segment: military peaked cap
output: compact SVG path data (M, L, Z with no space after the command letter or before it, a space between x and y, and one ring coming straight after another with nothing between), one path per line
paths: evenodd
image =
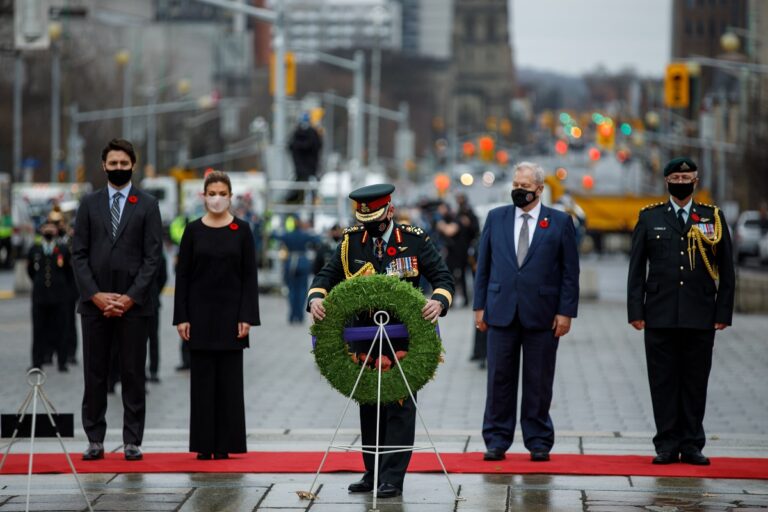
M376 219L383 214L391 199L391 195L395 188L392 184L375 184L356 189L349 194L349 198L356 202L355 209L355 216L359 222L367 222Z

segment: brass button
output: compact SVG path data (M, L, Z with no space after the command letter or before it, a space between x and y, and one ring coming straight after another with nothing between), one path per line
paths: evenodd
M684 239L684 237L681 237L680 240L683 241Z
M684 282L682 281L680 281L680 286L683 286Z
M680 266L680 270L684 270L684 267L682 266Z
M684 255L684 252L682 251L679 252L681 253L679 254Z
M660 239L660 235L657 235L656 238L659 239Z

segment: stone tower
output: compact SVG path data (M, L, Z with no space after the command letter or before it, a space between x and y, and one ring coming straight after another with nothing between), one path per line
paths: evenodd
M514 88L514 75L509 33L508 0L454 0L453 33L453 83L452 102L459 135L489 130L496 131L493 127L501 125L503 121L511 118L510 111Z

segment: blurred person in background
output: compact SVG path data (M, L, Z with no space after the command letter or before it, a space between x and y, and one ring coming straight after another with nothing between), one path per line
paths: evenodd
M321 238L309 231L307 222L293 217L287 217L285 225L285 231L281 233L273 233L272 237L282 242L287 253L283 268L284 281L288 289L288 297L289 313L288 320L289 324L300 324L304 322L305 308L305 302L314 259L314 248L321 244Z
M173 322L180 336L189 346L191 366L190 421L190 452L197 452L197 458L203 460L228 458L230 453L247 452L243 376L243 350L249 347L250 327L260 325L257 272L253 236L248 224L230 213L232 193L230 178L224 172L214 171L206 176L203 188L206 212L204 216L188 224L182 237L177 263Z
M59 233L57 223L47 219L40 227L41 240L37 241L30 249L27 260L27 272L32 282L32 368L41 368L48 354L55 354L59 372L67 372L68 349L66 332L62 333L62 328L67 326L68 316L72 316L73 311L69 309L74 278L71 266L71 254L68 246L57 239Z

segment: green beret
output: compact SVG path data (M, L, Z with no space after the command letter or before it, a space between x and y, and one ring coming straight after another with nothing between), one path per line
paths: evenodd
M673 173L680 172L692 172L697 171L697 166L695 162L691 159L687 157L680 157L673 159L665 166L664 171L664 177L666 177Z

